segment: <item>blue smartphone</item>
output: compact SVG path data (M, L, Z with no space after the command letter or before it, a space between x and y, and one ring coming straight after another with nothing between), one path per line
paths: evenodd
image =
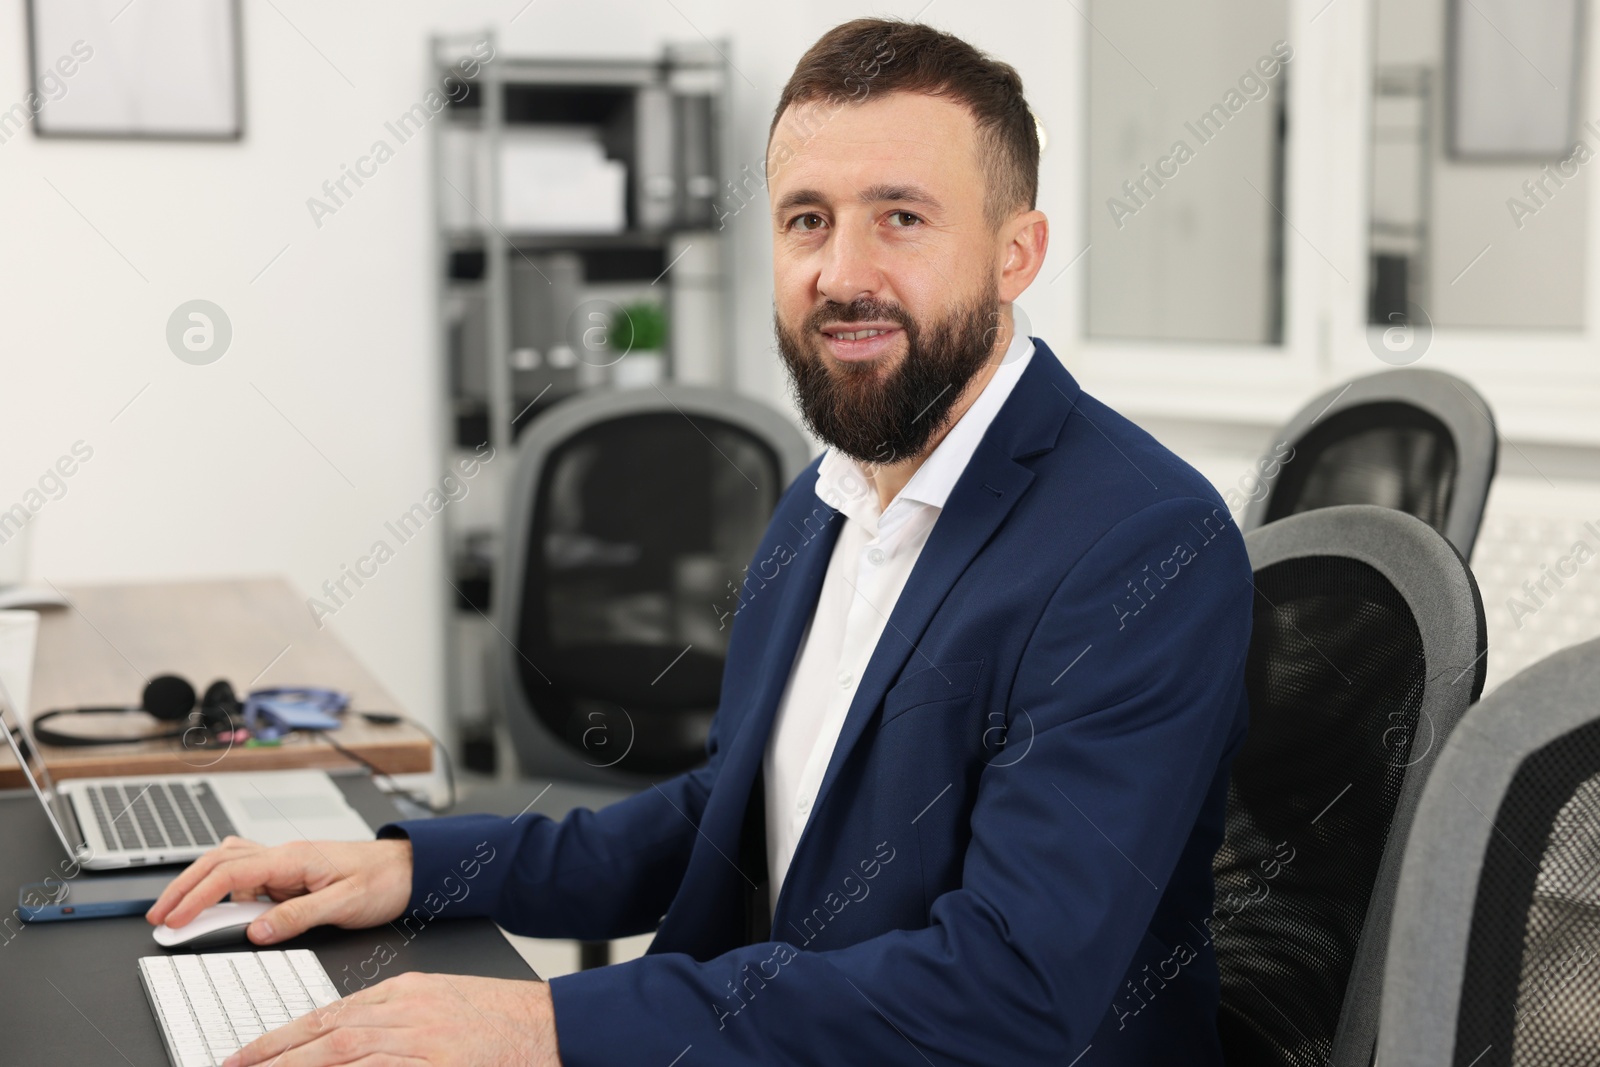
M39 922L142 914L152 906L174 875L81 875L74 879L57 879L25 885L19 891L18 913L24 921Z

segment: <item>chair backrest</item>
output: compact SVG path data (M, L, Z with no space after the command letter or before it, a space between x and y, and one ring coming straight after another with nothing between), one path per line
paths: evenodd
M1298 412L1274 437L1261 461L1265 491L1250 502L1241 525L1247 531L1294 514L1339 504L1372 504L1411 513L1444 535L1469 560L1497 464L1498 438L1491 410L1479 393L1459 378L1439 371L1405 368L1358 378L1322 393Z
M1426 524L1404 513L1369 505L1346 505L1300 514L1247 534L1256 591L1247 676L1250 729L1231 770L1224 842L1215 859L1216 908L1209 922L1221 979L1220 1029L1227 1064L1367 1067L1374 1047L1387 921L1410 815L1440 744L1484 685L1484 611L1471 573L1453 547Z
M680 385L595 391L559 403L533 421L519 440L495 599L497 626L506 640L500 650L502 703L523 773L608 784L640 784L690 768L703 761L705 736L718 703L727 642L743 572L784 489L811 459L805 439L784 415L754 400L726 392Z
M1382 1003L1379 1062L1387 1067L1508 1067L1571 1067L1594 1064L1600 1049L1600 639L1550 655L1501 685L1465 718L1447 744L1421 798L1395 904Z

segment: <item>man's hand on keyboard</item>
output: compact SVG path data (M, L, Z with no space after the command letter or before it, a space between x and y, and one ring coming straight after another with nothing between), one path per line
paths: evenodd
M541 982L408 972L361 990L254 1040L225 1062L228 1067L270 1063L277 1067L298 1067L375 1062L475 1065L479 1067L560 1067L549 987Z
M291 938L314 926L328 924L354 929L379 925L401 916L410 897L412 876L411 845L407 839L389 839L366 842L299 841L270 848L235 837L228 837L217 847L196 860L169 884L145 917L154 925L184 926L207 907L226 899L253 900L262 895L280 903L250 925L248 936L257 945L273 944Z

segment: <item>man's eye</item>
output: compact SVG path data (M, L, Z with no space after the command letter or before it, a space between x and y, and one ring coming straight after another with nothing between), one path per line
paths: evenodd
M807 213L795 217L791 222L791 228L803 231L812 231L820 228L825 224L821 216L815 213Z
M922 221L920 217L910 212L902 211L892 213L889 217L890 225L897 227L910 227L916 225Z

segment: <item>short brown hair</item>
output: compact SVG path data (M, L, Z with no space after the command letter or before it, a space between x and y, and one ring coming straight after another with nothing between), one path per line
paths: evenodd
M986 209L991 225L999 225L1008 211L1032 209L1036 205L1040 148L1035 120L1024 98L1021 78L1013 67L988 56L961 39L920 23L863 17L840 25L824 34L799 61L779 99L769 130L769 144L781 116L791 105L824 99L837 103L862 103L875 94L906 92L948 97L968 109L976 124L980 161L990 181Z

